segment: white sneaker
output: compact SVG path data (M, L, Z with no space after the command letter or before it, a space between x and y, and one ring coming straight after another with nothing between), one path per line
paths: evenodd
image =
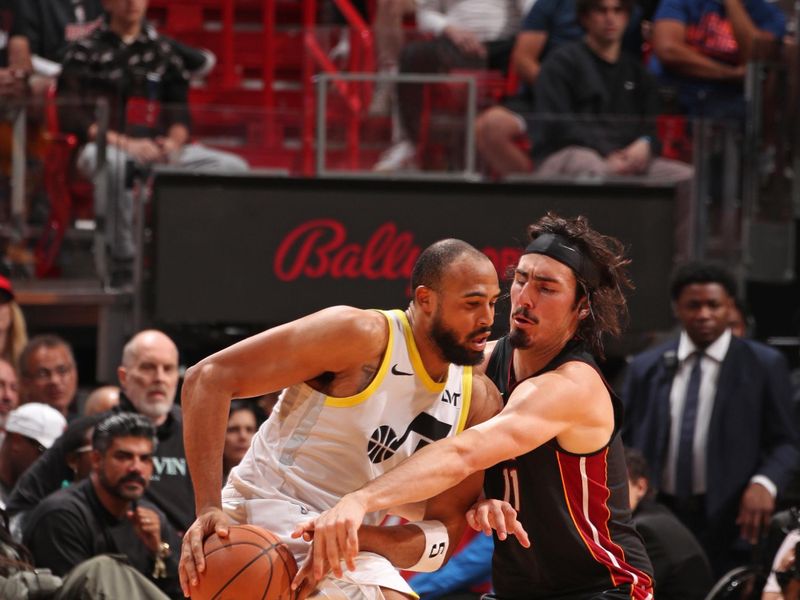
M328 52L328 56L331 61L335 63L345 64L349 58L350 52L350 39L348 31L344 31L341 35L337 44Z
M373 171L378 172L393 172L412 169L416 168L415 160L416 156L416 148L410 141L402 140L387 149L381 156L373 167Z

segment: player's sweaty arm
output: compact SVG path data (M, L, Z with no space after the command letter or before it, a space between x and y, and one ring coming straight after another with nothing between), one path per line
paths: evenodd
M195 494L197 519L184 536L180 566L181 583L184 593L188 595L190 582L196 582L197 576L205 567L202 551L203 539L214 532L225 538L229 522L221 510L222 456L226 426L231 399L239 397L252 397L311 380L326 372L332 372L339 378L361 376L361 366L377 360L383 354L388 338L388 323L381 313L346 307L332 307L256 335L210 356L188 370L182 391L182 408L184 420L184 443ZM336 352L319 351L326 348L336 348Z
M357 532L359 549L384 556L398 568L416 570L433 570L449 558L462 536L466 523L464 515L480 496L484 472L479 471L458 484L427 501L422 523L386 527L376 526L362 526ZM308 590L331 569L336 576L342 576L340 561L330 562L328 553L336 551L336 545L327 544L327 538L321 535L319 544L315 536L310 559L304 564L294 582L295 588ZM468 428L488 420L502 409L502 400L495 386L483 375L475 374L473 378L473 394L466 426ZM298 526L295 537L308 530L314 521Z

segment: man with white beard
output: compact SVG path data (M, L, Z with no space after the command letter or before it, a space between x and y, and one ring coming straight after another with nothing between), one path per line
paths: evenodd
M136 412L150 419L157 429L158 444L153 457L154 466L152 478L145 496L165 513L170 522L177 531L182 533L194 519L194 496L184 454L182 414L179 407L174 404L178 383L178 349L172 340L163 332L156 330L145 330L136 334L123 348L122 363L118 368L118 376L121 390L120 403L115 411Z

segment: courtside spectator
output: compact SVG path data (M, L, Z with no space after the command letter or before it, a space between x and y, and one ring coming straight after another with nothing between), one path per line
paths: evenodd
M96 389L90 393L85 402L82 410L83 414L87 416L107 412L119 404L120 394L120 388L117 386L103 386Z
M649 480L649 467L640 451L629 448L625 450L628 470L630 501L634 524L642 538L654 569L656 596L659 600L703 600L714 583L709 563L704 551L692 533L665 507L654 500L654 491Z
M140 589L149 590L153 584L172 597L179 597L177 577L177 535L162 512L143 497L154 471L153 460L156 444L155 429L148 418L130 413L120 413L106 418L97 425L92 436L92 467L90 477L45 499L30 515L23 534L23 542L30 550L37 566L51 569L56 575L64 575L83 562L102 554L123 554L129 565L144 577L131 577L131 594Z
M14 291L6 268L0 263L0 358L16 365L22 351L28 340L26 322L22 311L15 299Z
M755 321L746 304L741 298L737 296L729 312L729 318L728 325L734 336L748 338L754 337L755 327Z
M145 330L134 336L124 347L121 365L117 369L122 392L119 406L114 410L136 412L148 418L156 428L158 443L153 460L154 466L152 480L147 490L146 497L162 510L177 531L183 532L194 519L194 495L185 457L183 441L183 427L181 410L174 402L178 384L178 349L168 336L158 330Z
M62 434L66 426L66 421L60 413L48 405L37 403L30 403L17 408L9 414L5 426L6 435L0 448L0 503L4 509L12 489L20 477Z
M62 337L48 334L33 337L24 347L19 359L19 367L21 378L21 394L23 403L38 402L52 406L67 418L74 416L77 410L76 397L78 386L78 376L76 364L71 346Z
M0 598L7 600L29 600L49 598L60 588L62 583L61 578L43 570L35 570L30 552L23 546L15 541L8 530L4 519L0 517Z
M64 432L36 462L20 476L7 503L6 510L10 520L9 527L15 539L21 540L23 527L29 511L36 507L42 499L55 491L87 476L90 469L89 454L91 447L91 436L94 426L107 415L78 416L68 424Z
M258 427L258 414L253 402L245 400L233 400L230 408L223 452L223 482L226 482L230 470L240 462L249 448L252 438Z
M122 362L118 369L121 388L120 404L112 412L134 412L144 415L154 424L159 442L153 459L154 473L146 494L147 498L162 510L177 531L183 531L194 518L194 497L184 454L182 417L180 409L174 402L178 381L178 351L171 339L160 331L146 330L133 337L124 348ZM36 464L23 478L12 496L8 509L12 515L23 514L35 507L43 498L60 487L63 481L72 481L75 475L67 460L69 452L83 446L81 440L72 435L69 447L65 442L66 434ZM96 419L98 415L79 419Z
M19 398L17 378L15 371L11 364L0 358L0 429L4 426L8 416L11 411L17 408L19 402ZM0 443L3 437L0 434Z

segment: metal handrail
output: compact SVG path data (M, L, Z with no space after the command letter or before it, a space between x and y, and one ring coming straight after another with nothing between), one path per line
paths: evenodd
M304 45L308 54L305 61L303 73L304 103L303 136L303 171L306 176L314 175L314 113L316 108L313 79L315 66L328 75L338 76L341 72L322 49L315 35L316 19L316 0L304 0ZM334 0L352 31L350 68L352 72L364 72L371 73L375 71L373 35L368 26L349 0ZM359 138L359 116L371 90L371 84L367 82L357 82L352 85L338 78L333 86L344 100L348 110L347 137L348 159L353 167L357 166Z

